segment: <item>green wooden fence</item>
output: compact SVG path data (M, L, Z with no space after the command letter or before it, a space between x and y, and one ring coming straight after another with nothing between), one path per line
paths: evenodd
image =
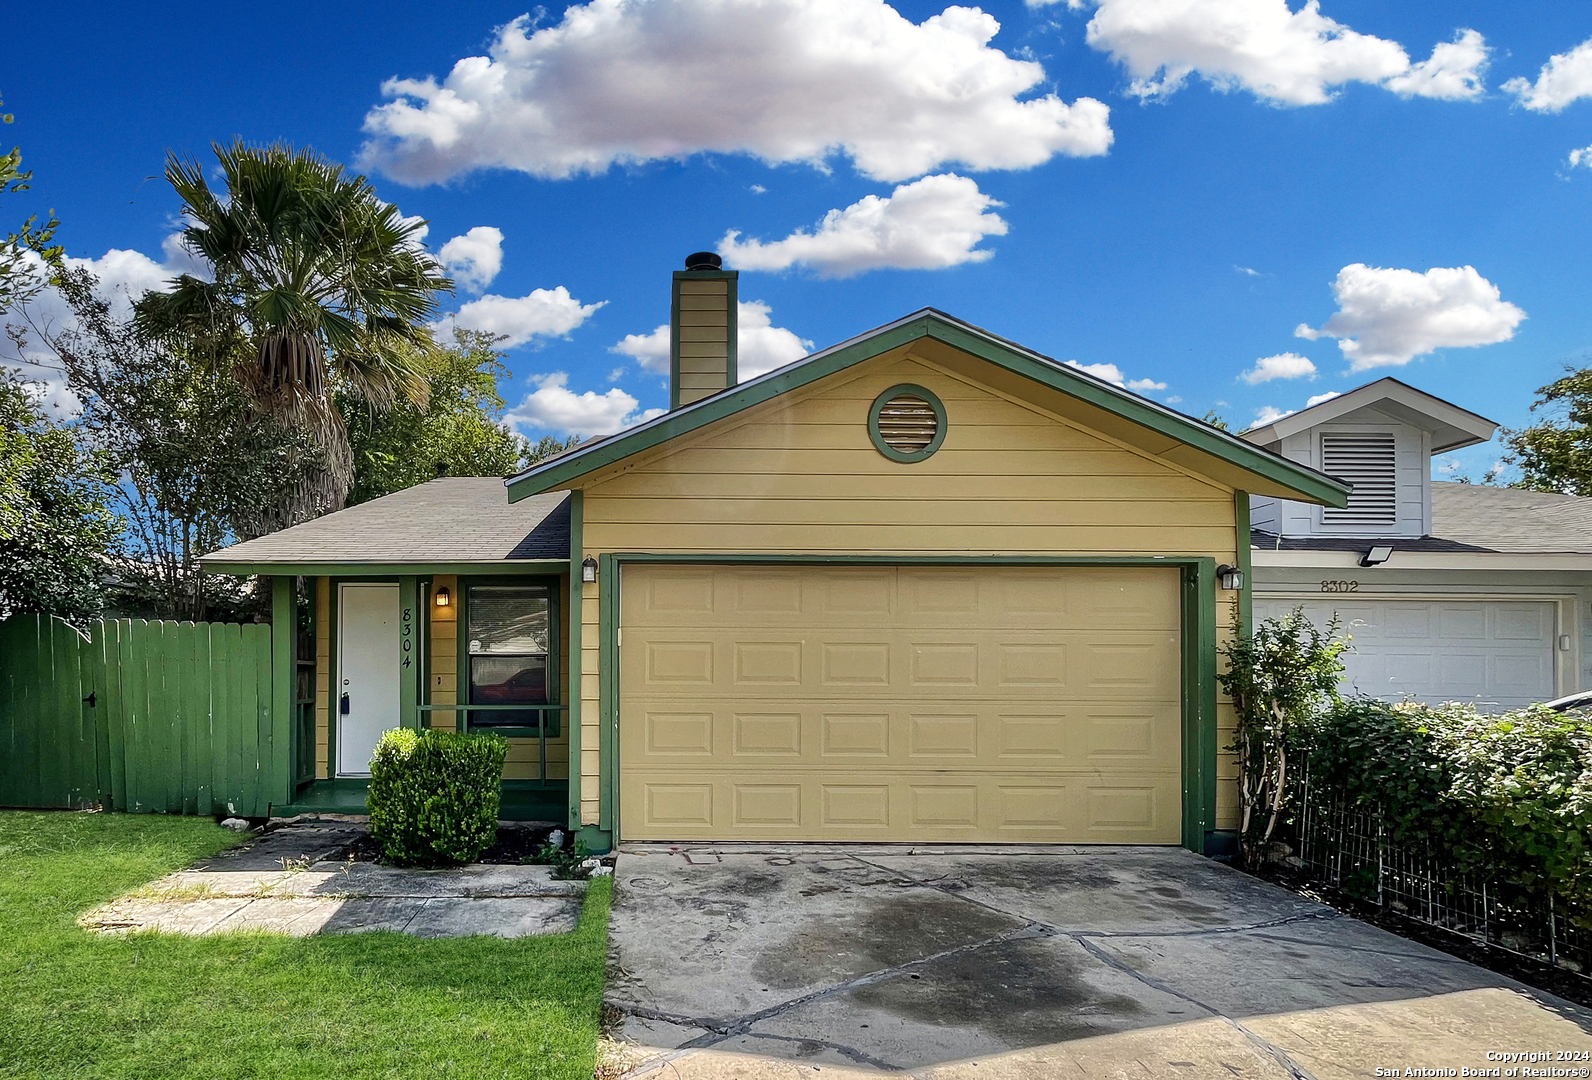
M18 615L0 623L0 807L77 808L96 805L119 811L265 816L273 796L272 628L268 625L115 620L94 621L83 632L52 616Z

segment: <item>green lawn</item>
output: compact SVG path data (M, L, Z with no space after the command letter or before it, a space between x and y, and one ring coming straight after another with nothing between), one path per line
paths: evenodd
M253 934L203 938L142 934L119 938L94 938L73 923L79 912L232 844L234 836L207 820L138 815L7 812L0 812L0 1078L200 1078L419 1077L592 1077L598 1030L611 884L606 879L592 884L578 930L566 935L510 941L477 938L432 941L385 933L295 939Z

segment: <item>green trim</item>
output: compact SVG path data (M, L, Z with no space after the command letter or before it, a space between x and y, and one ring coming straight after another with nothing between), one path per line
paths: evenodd
M738 271L675 271L671 282L669 398L670 411L680 408L679 332L680 324L679 290L678 283L683 280L726 280L727 302L726 389L738 384ZM510 501L517 501L511 496Z
M568 621L569 645L567 704L569 757L568 772L568 825L572 831L580 827L581 757L581 737L580 714L582 690L581 668L582 652L583 583L578 568L583 560L584 492L577 490L572 492L570 509L569 608Z
M1181 601L1183 754L1183 846L1203 855L1215 821L1217 728L1216 699L1217 632L1215 559L1201 556L864 556L605 553L599 556L600 609L601 785L600 829L615 841L624 839L618 833L620 763L618 759L620 578L623 564L946 565L971 566L996 565L1175 567L1180 570Z
M812 356L796 364L668 414L625 433L595 442L532 468L507 481L510 502L567 486L589 473L919 339L929 337L1131 421L1278 484L1304 500L1336 507L1345 507L1350 486L1324 474L1271 453L1220 430L979 331L937 311L929 310Z
M618 631L620 616L620 558L611 553L599 555L600 659L600 696L602 705L599 756L600 790L599 827L618 837L619 775L618 763L619 671L619 654Z
M267 802L291 802L295 792L296 763L293 758L293 723L295 708L297 662L296 578L289 576L274 576L271 580L272 610L272 733Z
M397 578L406 575L428 576L443 575L502 575L558 573L567 568L567 559L543 559L494 562L372 563L283 562L277 563L210 561L201 561L203 572L250 576L255 575L273 576L288 573L298 576Z
M931 391L917 384L903 383L889 388L879 395L871 405L868 418L868 434L876 450L888 459L900 463L914 463L923 461L934 454L943 443L947 432L947 414L943 402ZM936 434L924 449L914 452L899 451L885 441L880 431L879 424L882 411L891 400L903 394L915 395L922 398L930 405L936 416Z
M1237 629L1240 636L1247 637L1253 630L1253 597L1252 544L1250 506L1250 498L1247 491L1234 491L1237 568L1243 573L1243 586L1237 599L1238 611Z

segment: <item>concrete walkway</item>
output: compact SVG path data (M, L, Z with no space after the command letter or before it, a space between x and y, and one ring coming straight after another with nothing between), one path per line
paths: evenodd
M1032 848L996 853L890 847L657 847L623 847L617 869L609 1000L625 1017L615 1063L630 1076L697 1078L871 1077L889 1073L935 1078L1222 1077L1332 1080L1377 1075L1374 1069L1494 1067L1489 1052L1592 1050L1592 1016L1566 1002L1391 934L1179 849Z
M352 861L343 857L362 833L354 826L295 824L268 832L252 843L161 879L144 888L85 914L79 923L100 933L121 933L150 930L199 935L260 930L293 936L385 930L425 937L451 937L481 934L508 938L565 932L576 928L585 883L552 880L548 866L474 865L448 870L410 870Z

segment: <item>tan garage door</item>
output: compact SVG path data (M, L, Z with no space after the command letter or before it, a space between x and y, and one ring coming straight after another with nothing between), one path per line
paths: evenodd
M651 839L1179 843L1181 834L1179 605L1176 570L1130 568L638 565L624 568L621 582L620 829L623 840Z

